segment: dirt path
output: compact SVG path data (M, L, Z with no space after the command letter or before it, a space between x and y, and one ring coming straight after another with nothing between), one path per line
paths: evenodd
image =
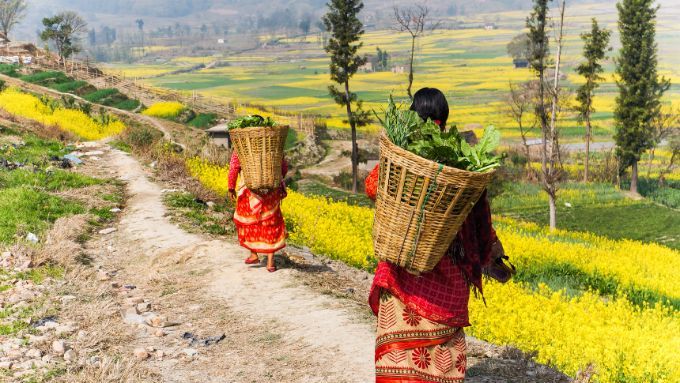
M290 352L290 356L303 355L307 364L315 367L306 371L296 371L288 381L323 382L367 382L372 380L373 331L370 324L345 309L334 299L301 286L291 275L291 270L284 269L271 275L262 267L247 268L242 262L247 254L243 249L231 243L217 240L206 240L199 236L186 233L168 221L162 199L162 191L159 186L149 181L143 168L132 158L122 152L112 151L108 163L128 185L129 200L124 215L119 224L116 245L149 257L191 257L191 261L200 263L204 269L213 270L210 274L202 276L203 281L211 281L203 287L201 294L207 294L225 301L232 314L262 326L255 329L265 335L271 331L280 331L283 342L278 352ZM164 373L167 381L182 381L175 370ZM263 346L256 341L246 347L258 349ZM251 381L271 381L261 377ZM225 327L224 332L233 330Z

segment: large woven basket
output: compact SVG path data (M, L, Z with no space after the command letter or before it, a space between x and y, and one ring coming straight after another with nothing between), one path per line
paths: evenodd
M482 173L466 171L441 165L416 155L393 144L384 133L380 139L380 166L373 234L375 254L380 259L402 267L415 275L432 270L442 258L474 205L490 182L494 171Z
M273 127L253 127L229 130L230 137L237 153L241 164L241 174L247 187L252 190L269 190L277 188L281 184L282 174L282 164L284 148L289 126L275 126Z

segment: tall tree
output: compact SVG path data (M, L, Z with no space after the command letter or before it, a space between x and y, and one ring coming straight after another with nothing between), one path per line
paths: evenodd
M144 34L144 20L140 18L141 19L136 19L135 23L136 23L141 36L142 52L142 57L145 53Z
M616 125L615 137L618 155L622 169L631 166L631 177L630 192L638 194L638 163L643 153L653 147L653 132L652 123L660 112L660 98L670 86L670 81L665 78L660 78L657 71L657 45L655 39L656 30L655 19L659 7L654 5L654 0L621 0L617 5L619 16L618 24L622 48L616 63L617 84L619 89L614 114Z
M45 28L40 34L40 38L46 42L50 41L55 45L61 61L82 50L78 43L80 34L86 31L87 25L83 18L74 12L66 11L49 18L44 18L42 22Z
M358 167L357 126L366 123L368 113L361 110L361 102L355 93L351 92L349 82L352 76L357 72L358 68L366 63L366 57L357 54L362 45L360 39L364 32L363 25L357 16L364 6L363 1L359 0L332 0L328 5L328 12L324 15L323 20L326 29L331 35L325 47L326 52L330 55L330 79L344 88L339 90L334 84L328 87L330 94L337 103L345 107L348 120L351 128L352 150L351 160L352 164L352 192L357 193L358 175ZM355 111L351 110L353 102L357 104Z
M541 181L542 187L549 197L549 220L551 229L555 229L557 224L557 217L556 204L559 179L561 173L557 166L559 161L559 138L557 126L557 115L560 109L560 88L559 83L564 14L566 4L563 0L560 12L560 21L557 33L557 52L553 83L548 87L547 72L552 62L549 57L549 43L547 22L550 0L534 0L533 9L526 22L529 41L529 63L537 78L537 89L534 110L542 132L541 153ZM549 104L548 96L552 96ZM550 103L550 110L547 109Z
M26 15L27 4L26 0L0 0L0 31L5 39L9 42L9 35L13 27L17 25Z
M591 32L581 34L581 37L584 42L583 53L585 61L576 68L577 73L585 78L585 82L577 90L577 101L578 121L585 125L586 132L585 137L586 151L585 149L584 172L584 182L588 182L589 174L589 162L590 144L592 133L591 115L595 110L593 106L594 91L599 87L599 82L604 79L601 75L604 71L601 63L605 58L611 32L606 29L601 29L598 24L596 18L592 18Z
M412 88L414 77L414 63L416 43L417 38L424 34L426 25L428 21L429 9L424 5L420 5L404 8L394 7L394 17L400 31L409 33L411 37L411 44L409 64L409 71L407 93L409 98L413 99ZM429 29L434 30L437 25L432 25Z
M312 17L308 14L304 14L306 15L303 15L300 21L298 26L306 38L311 28Z

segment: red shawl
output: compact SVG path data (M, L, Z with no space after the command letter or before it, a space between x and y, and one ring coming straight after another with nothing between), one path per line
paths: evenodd
M471 287L482 291L482 267L489 263L492 245L498 240L491 224L491 217L486 192L484 192L459 231L456 239L438 265L431 271L418 276L409 273L404 269L386 262L379 262L369 297L369 303L373 311L377 316L380 299L380 291L383 287L388 290L407 306L422 316L436 322L455 327L470 326L468 315L468 303ZM379 169L377 165L365 181L367 194L372 200L376 197Z

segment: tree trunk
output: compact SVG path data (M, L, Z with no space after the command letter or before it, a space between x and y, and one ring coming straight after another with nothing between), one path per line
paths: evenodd
M585 147L585 151L584 174L584 183L588 183L589 179L589 164L590 142L591 138L592 130L591 124L589 116L586 116L586 128Z
M413 98L412 91L412 86L414 78L414 71L413 67L414 59L414 55L416 36L412 36L412 41L411 54L410 59L408 84L407 93L409 97L412 101Z
M647 177L650 182L651 182L651 173L653 160L655 156L655 148L651 148L648 162Z
M556 198L555 193L550 192L552 193L549 193L549 225L551 230L555 230L556 228Z
M632 163L631 179L630 192L633 194L638 194L638 160L634 159Z
M357 193L358 179L358 149L356 141L357 141L356 122L353 116L351 108L351 104L349 86L349 81L345 80L345 87L346 110L351 129L351 137L352 151L351 155L352 171L352 191L355 195Z

